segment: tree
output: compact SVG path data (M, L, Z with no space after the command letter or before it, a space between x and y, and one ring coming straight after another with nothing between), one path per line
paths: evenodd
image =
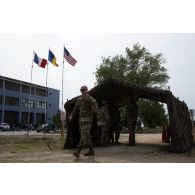
M60 121L61 112L62 111L58 110L57 114L52 117L52 120L55 125L59 128L61 128L61 119Z
M96 73L95 73L98 85L105 79L111 77L120 80L126 81L131 84L152 87L164 88L166 85L170 77L168 75L167 70L163 65L166 61L161 53L158 53L154 55L149 52L149 51L138 43L133 45L133 48L131 49L127 47L125 51L125 55L117 55L113 57L102 57L102 63L96 69ZM151 124L146 119L148 116L146 111L143 107L148 107L152 108L153 102L149 101L142 100L138 102L138 107L143 120L146 121L149 126L155 126ZM153 109L150 110L151 115L150 117L156 118L158 114L165 116L164 108L157 102L155 103L160 105L156 106L156 110L154 113ZM160 124L157 121L156 125Z
M157 126L161 126L168 123L168 116L165 112L165 110L162 103L159 103L154 101L146 100L145 99L143 100L138 101L139 112L139 116L143 122L145 126L152 128L155 128Z
M98 68L96 68L96 77L98 85L101 82L105 79L109 77L115 78L120 80L124 80L132 84L136 84L139 85L152 87L156 86L160 87L164 87L167 82L168 82L169 76L168 76L166 68L162 66L166 61L163 57L161 53L155 54L157 55L153 55L144 47L143 47L138 43L134 45L132 50L127 47L126 50L125 56L121 55L117 55L113 58L109 57L105 58L105 57L102 58L102 62Z

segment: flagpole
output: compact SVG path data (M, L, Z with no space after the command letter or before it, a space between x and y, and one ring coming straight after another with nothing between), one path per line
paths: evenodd
M61 100L62 112L64 110L63 107L63 85L64 79L63 81L64 71L64 50L63 53L63 60L62 73L62 102ZM65 48L65 45L64 46ZM64 49L64 48L63 47L63 49Z
M31 97L31 90L32 80L33 66L34 53L35 53L33 50L33 55L31 69L31 73L30 86L30 90L28 104L28 123L27 134L29 137L29 133L30 121L30 107L31 103L30 105Z
M64 133L64 129L65 123L64 125L65 115L64 109L63 96L63 85L64 79L63 81L64 77L64 49L65 45L63 45L63 59L62 74L62 93L61 108L61 119L62 125L61 134L62 148L63 150L64 146L64 142L65 140Z
M46 88L45 101L45 125L47 121L47 104L48 90L47 84L48 76L48 70L49 64L47 59L47 65L46 78ZM44 136L45 134L45 129L44 131Z

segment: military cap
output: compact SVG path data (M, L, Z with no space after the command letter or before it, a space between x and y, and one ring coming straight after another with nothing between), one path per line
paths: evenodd
M88 87L86 86L81 86L80 90L82 91L83 90L88 90Z

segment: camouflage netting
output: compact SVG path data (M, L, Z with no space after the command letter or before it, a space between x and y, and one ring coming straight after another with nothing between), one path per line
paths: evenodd
M88 93L97 100L98 104L103 100L109 101L109 100L113 99L116 106L120 107L126 105L129 101L132 96L137 98L135 99L144 98L168 104L167 105L170 121L170 126L172 130L172 141L170 147L171 152L180 153L187 151L190 151L192 146L192 126L188 109L187 105L183 102L176 98L174 96L171 91L154 88L144 87L139 86L135 85L130 85L129 83L120 81L113 79L108 79L101 84L93 88ZM71 122L68 121L68 118L73 109L76 102L79 96L78 96L66 102L64 106L67 114L67 134L66 141L64 147L67 148L72 148L77 146L80 138L79 129L79 119L78 121L79 115L75 116ZM92 130L93 134L93 140L95 143L96 139L95 135L96 129L96 123L94 122Z

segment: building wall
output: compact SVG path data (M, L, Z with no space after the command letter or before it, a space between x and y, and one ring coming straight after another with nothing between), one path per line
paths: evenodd
M53 122L52 121L52 117L57 114L57 113L59 109L59 94L60 96L59 90L51 89L53 88L48 88L48 104L47 106L48 110L47 114L48 112L48 118L47 118L49 123ZM58 102L58 104L55 103ZM57 97L55 98L52 97Z
M54 89L32 84L31 87L30 110L29 105L30 83L25 82L0 76L0 121L9 123L13 124L14 123L19 123L24 124L28 123L28 117L30 112L30 123L37 124L44 123L45 119L45 102L47 102L46 119L46 123L52 123L52 118L57 112L59 108L59 90Z

